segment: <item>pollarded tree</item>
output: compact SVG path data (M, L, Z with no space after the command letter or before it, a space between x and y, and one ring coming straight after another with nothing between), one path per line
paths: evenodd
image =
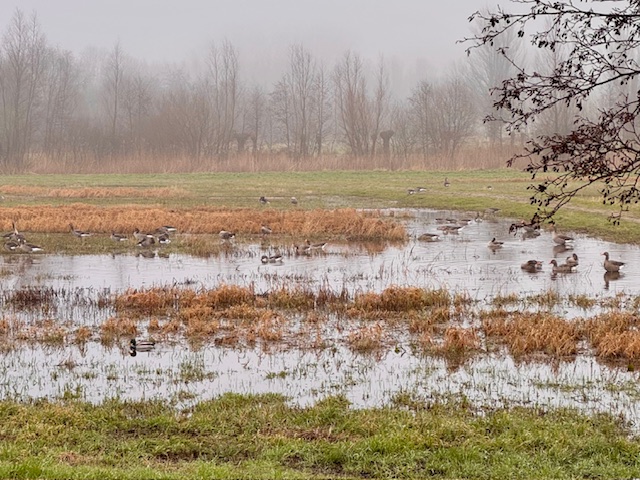
M514 61L507 46L497 50L517 67L517 74L506 80L494 91L497 95L495 108L508 110L512 115L508 128L513 131L523 128L539 119L558 105L577 107L578 111L571 131L535 137L527 143L524 152L510 159L509 165L522 158L528 162L526 169L534 179L532 203L538 205L538 216L549 219L576 195L590 185L598 185L604 203L619 207L611 219L617 223L630 204L640 202L640 133L635 121L640 111L640 92L621 94L606 106L600 106L596 113L589 113L585 106L600 95L611 84L625 85L637 78L640 73L636 52L640 44L640 3L636 0L602 1L513 0L514 12L501 9L487 14L476 12L469 20L482 22L484 28L470 39L470 54L476 48L488 45L500 45L499 40L513 31L519 37L528 38L534 47L551 52L565 47L569 55L560 59L551 71L527 68Z

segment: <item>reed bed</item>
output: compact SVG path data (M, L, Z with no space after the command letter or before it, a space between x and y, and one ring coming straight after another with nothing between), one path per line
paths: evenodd
M96 233L131 232L136 228L142 231L151 231L163 225L172 225L181 233L204 234L217 234L223 229L246 235L259 235L263 224L269 225L274 234L285 234L301 237L330 236L351 239L406 240L406 231L403 225L389 218L383 218L380 212L362 212L354 209L318 210L286 210L241 208L237 209L206 207L183 209L137 206L96 206L80 203L71 205L6 207L0 208L0 218L5 219L0 224L7 232L13 228L10 222L14 221L21 232L55 233L69 233L71 224L80 229Z
M627 312L610 312L593 318L586 321L586 333L594 349L597 356L611 360L621 358L632 360L640 360L640 318L635 314Z

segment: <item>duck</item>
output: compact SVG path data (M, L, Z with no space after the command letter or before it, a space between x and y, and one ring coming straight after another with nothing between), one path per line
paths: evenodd
M127 241L128 239L128 237L126 235L117 233L114 231L112 231L110 238L115 241L118 242Z
M220 238L225 241L235 238L235 233L230 231L222 230L219 233Z
M262 235L269 235L272 233L272 229L269 226L265 225L261 225L261 229L260 230Z
M130 346L129 348L131 356L136 356L137 352L149 352L155 348L155 342L151 341L143 341L145 340L137 341L133 337L130 342Z
M564 264L558 265L556 260L552 259L549 263L553 265L552 270L553 273L569 273L573 272L573 266L571 265Z
M298 256L302 255L309 256L311 253L310 247L306 245L294 245L295 251L295 255Z
M278 263L282 261L283 256L279 254L275 254L273 255L262 255L261 260L262 264L274 263Z
M270 203L268 199L264 196L262 196L259 198L259 202L263 205L266 205Z
M440 238L438 234L430 233L422 233L418 238L418 240L431 242L436 241Z
M552 225L552 238L553 242L559 245L564 245L568 242L573 242L574 238L566 235L560 234L557 233L556 225Z
M565 264L570 265L576 267L579 265L579 262L577 254L573 253L570 257L567 257Z
M137 228L135 228L133 232L133 236L135 239L135 240L139 242L143 240L150 235L143 233Z
M167 244L171 243L171 240L168 233L164 233L157 235L156 239L159 244Z
M521 265L521 269L525 271L530 273L534 273L541 270L542 268L542 262L532 259L533 260L529 260Z
M27 243L26 241L22 241L20 242L19 243L19 250L26 253L33 253L42 251L45 250L41 247L31 243Z
M77 237L80 238L84 238L88 237L92 235L92 233L74 228L73 224L70 223L69 226L72 234Z
M327 242L311 243L308 238L305 241L306 246L311 250L324 250L327 244Z
M609 272L619 272L621 268L625 265L625 262L623 262L615 260L610 260L609 252L603 252L602 255L606 257L605 258L603 265L606 271Z
M14 252L19 249L21 243L15 240L9 240L4 243L4 249L10 252Z
M500 241L497 241L495 237L489 242L488 247L491 248L495 249L496 248L500 248L503 246L504 242Z
M138 247L146 248L151 246L155 244L156 242L154 237L152 236L146 236L140 240L137 244Z

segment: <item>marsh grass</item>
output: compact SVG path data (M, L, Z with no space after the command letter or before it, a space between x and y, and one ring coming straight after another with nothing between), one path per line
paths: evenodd
M187 478L423 478L427 475L445 478L583 478L596 476L603 479L636 477L640 471L640 448L619 420L607 415L587 416L568 410L545 411L523 408L491 410L478 415L460 402L425 402L416 397L402 401L402 408L352 409L344 397L331 397L305 408L288 406L285 398L273 394L248 396L227 394L210 401L200 402L186 415L178 413L167 403L156 401L137 402L107 401L97 406L75 400L77 392L69 390L67 401L22 404L6 401L0 402L0 417L3 427L3 455L0 461L0 475L9 478L166 478L170 479ZM201 364L184 367L185 379L209 374Z

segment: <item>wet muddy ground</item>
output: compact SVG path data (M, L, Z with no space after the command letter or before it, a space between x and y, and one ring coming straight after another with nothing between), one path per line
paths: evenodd
M584 295L598 299L637 295L640 282L640 249L634 246L612 244L577 234L570 249L556 248L548 230L533 238L509 234L510 221L486 216L480 223L471 215L442 211L406 210L387 212L408 225L409 242L392 245L329 243L323 252L296 256L291 245L279 245L276 237L260 243L237 242L222 255L206 258L164 254L161 248L144 256L132 254L75 256L7 254L1 257L1 283L4 293L27 287L45 287L59 293L56 306L51 312L15 313L6 302L3 306L3 317L24 316L27 323L49 318L61 323L95 329L115 312L97 307L99 299L132 288L163 286L213 288L225 283L253 288L258 294L283 286L344 291L352 295L365 292L380 292L392 285L447 289L452 293L465 293L480 306L489 305L496 296L514 293L523 297L553 290L563 296ZM332 394L344 394L357 406L384 405L403 393L431 400L464 396L480 408L506 405L571 406L590 411L620 413L636 425L640 425L638 373L619 367L602 365L587 351L565 361L532 360L516 361L505 352L479 354L459 364L415 350L407 337L400 332L391 347L366 354L352 350L335 334L332 345L322 349L296 348L228 348L205 342L194 346L179 336L164 338L153 351L130 357L127 337L105 345L96 338L80 345L63 340L57 343L25 342L0 354L0 396L22 398L77 396L94 402L107 398L167 398L181 406L230 391L242 393L277 392L290 396L293 402L306 404ZM555 258L560 263L575 252L580 260L575 272L553 275L550 261ZM596 305L589 311L562 302L553 308L567 318L592 315L601 307ZM605 275L603 252L627 263L620 275ZM438 228L464 218L472 220L456 233L445 234ZM526 273L519 266L531 258L544 263L540 272ZM282 252L282 262L261 264L261 255ZM436 241L418 240L423 233L440 234ZM489 248L491 239L504 242L499 248Z

